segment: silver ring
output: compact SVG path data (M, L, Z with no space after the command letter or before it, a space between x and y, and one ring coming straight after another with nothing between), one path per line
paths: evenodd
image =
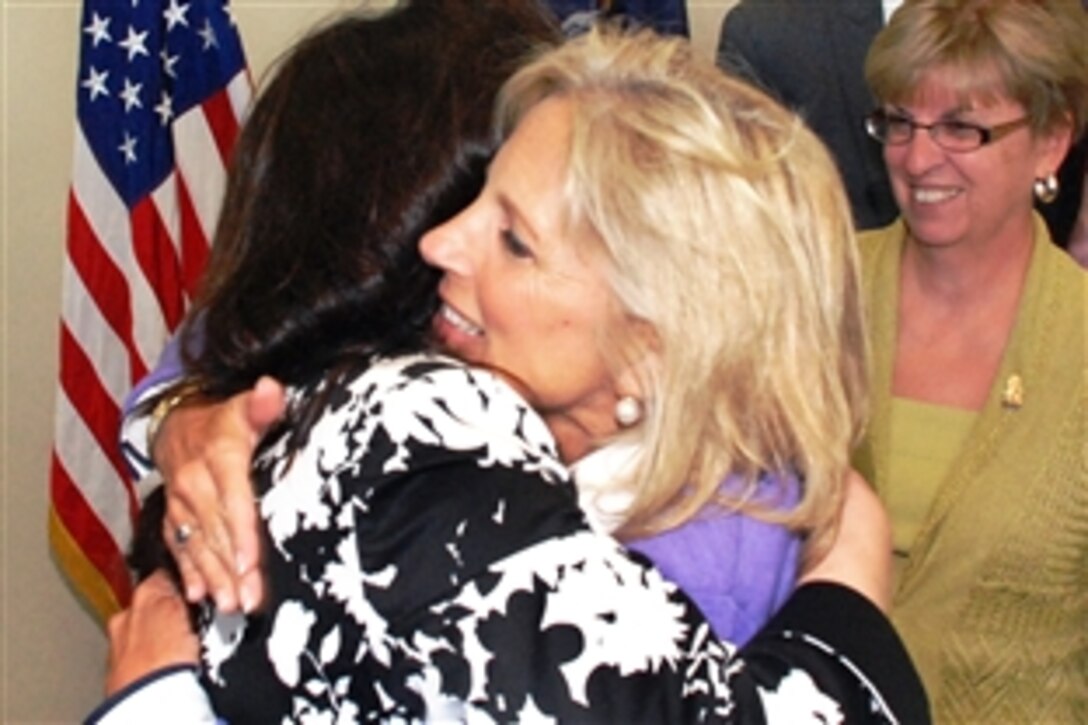
M194 529L189 524L179 524L174 531L174 537L175 543L179 546L184 546L194 533Z

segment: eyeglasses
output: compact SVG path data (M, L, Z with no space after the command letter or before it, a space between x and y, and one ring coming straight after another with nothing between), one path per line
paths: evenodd
M916 129L923 129L927 131L934 142L945 150L953 152L969 152L996 141L1029 123L1031 117L1025 116L1015 120L987 127L963 121L950 120L940 121L930 124L921 124L907 117L878 109L867 116L865 120L866 131L874 139L882 143L895 146L908 144L913 139Z

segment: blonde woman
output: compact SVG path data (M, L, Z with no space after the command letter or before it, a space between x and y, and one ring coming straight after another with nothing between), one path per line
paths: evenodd
M712 515L716 504L760 512L757 483L764 472L798 471L806 483L798 504L779 519L818 537L832 531L849 468L848 453L860 432L865 408L866 368L854 243L840 183L824 149L797 119L754 90L696 62L671 69L672 56L634 44L614 53L606 72L575 54L554 53L517 75L506 87L499 106L500 130L507 134L542 100L563 100L569 131L551 129L565 144L556 144L549 157L523 159L507 176L526 185L521 169L563 162L549 188L534 177L529 211L513 209L512 192L487 190L459 217L422 240L424 256L445 271L438 331L445 346L464 359L506 371L524 384L554 432L566 460L576 461L606 443L626 443L606 482L579 480L583 500L599 519L618 521L622 538L669 530L699 515ZM572 416L554 401L590 397L575 386L533 397L534 389L555 388L577 373L585 348L602 350L611 387L585 406L590 412ZM580 269L601 267L609 295L600 304L614 311L621 323L592 320L576 342L549 338L552 331L568 332L581 309L597 304L577 285ZM620 401L637 403L638 419L619 427L614 412ZM635 92L644 75L656 82L651 92ZM529 234L558 249L536 252ZM730 486L721 487L722 471L735 474Z

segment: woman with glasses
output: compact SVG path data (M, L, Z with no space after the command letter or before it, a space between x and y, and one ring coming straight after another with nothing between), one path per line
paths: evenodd
M1060 192L1054 174L1088 118L1088 24L1077 0L908 0L873 42L864 70L880 106L867 120L868 133L881 144L901 217L890 226L862 235L861 244L874 350L873 418L854 462L882 496L892 515L897 569L894 617L924 678L938 722L1085 722L1088 718L1088 469L1086 333L1088 322L1088 275L1050 241L1042 218L1033 212L1033 198L1051 202Z

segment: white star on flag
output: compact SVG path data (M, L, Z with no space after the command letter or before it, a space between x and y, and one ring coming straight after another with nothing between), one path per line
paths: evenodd
M148 31L138 32L130 25L128 29L127 37L123 40L118 42L119 46L125 48L128 52L128 59L131 63L137 55L148 55L148 51L145 45Z
M109 71L98 72L95 67L91 66L89 70L89 77L82 81L81 86L88 89L90 93L90 100L93 101L100 95L110 96L106 85L106 81L109 75Z
M174 67L179 60L180 56L176 55L171 55L164 49L160 54L160 58L162 62L162 68L164 73L171 78L177 78L176 71Z
M112 40L108 30L110 19L100 17L97 13L93 13L91 24L84 28L84 32L88 33L92 38L93 47L98 47L99 42Z
M173 117L172 100L170 96L164 90L160 101L153 109L160 117L161 126L166 126Z
M204 26L198 33L204 41L203 49L207 50L218 45L215 29L207 21Z
M132 83L128 78L124 78L124 88L120 94L121 99L123 100L126 113L131 111L134 108L142 108L142 102L140 101L139 94L142 88L142 84L138 83Z
M124 136L124 142L117 148L124 155L125 163L127 164L131 164L137 161L135 150L137 139L131 136L126 132Z
M185 16L189 9L190 4L179 4L178 0L170 0L169 7L163 12L163 16L167 23L167 32L171 30L177 25L188 26L188 21Z

